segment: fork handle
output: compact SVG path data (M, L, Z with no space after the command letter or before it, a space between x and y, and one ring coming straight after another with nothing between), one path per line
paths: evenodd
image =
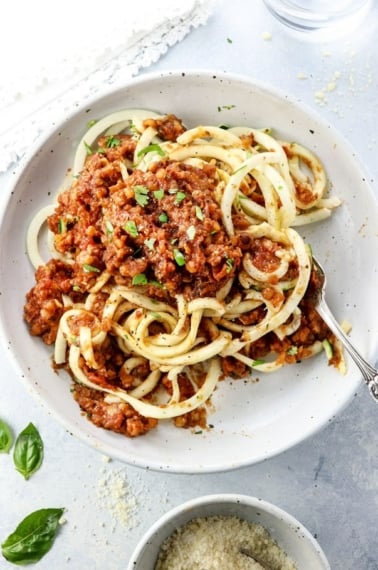
M324 298L322 298L317 308L317 311L330 329L340 341L358 367L368 388L373 399L378 403L378 370L369 364L361 355L353 345L334 317L327 304Z

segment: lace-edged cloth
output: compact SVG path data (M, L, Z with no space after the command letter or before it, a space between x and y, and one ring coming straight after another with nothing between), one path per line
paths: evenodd
M116 87L156 61L172 46L180 41L194 28L206 23L213 9L215 0L160 0L156 3L113 1L109 6L112 15L100 14L94 19L79 13L72 7L71 18L78 18L81 27L88 23L87 34L80 34L80 40L73 41L76 26L66 27L65 32L51 37L46 32L35 49L24 47L25 53L18 52L14 61L4 59L0 66L0 72L5 79L0 87L0 172L4 172L22 157L48 127L68 114L76 107L111 86ZM62 31L65 24L56 13L55 24ZM32 0L33 7L37 4L47 6L44 0ZM64 3L66 11L70 11L69 0ZM38 31L32 28L31 41ZM66 44L62 46L62 37L66 39ZM5 60L9 67L3 68ZM27 13L22 20L27 22Z

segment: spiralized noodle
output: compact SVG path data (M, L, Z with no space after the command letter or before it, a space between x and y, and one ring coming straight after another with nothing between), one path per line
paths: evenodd
M71 186L59 192L56 203L37 213L27 233L27 252L36 270L36 287L29 293L24 315L34 333L53 345L55 366L67 368L77 384L103 395L103 406L130 406L138 415L155 420L188 416L208 402L220 379L230 374L243 377L254 371L271 372L288 363L314 356L334 340L324 323L311 330L314 317L306 297L312 278L311 251L294 227L327 218L340 203L336 197L328 198L326 174L318 158L301 144L279 141L267 130L243 127L227 128L200 125L187 131L176 117L139 109L115 112L93 124L80 141L73 163ZM62 264L51 268L40 252L39 245L47 219L51 256ZM90 222L83 228L77 202L84 192ZM52 270L57 290L46 296L41 290ZM341 370L344 363L339 349L331 362ZM179 426L204 421L195 416ZM205 193L197 184L204 180L209 185ZM169 218L180 221L174 227Z

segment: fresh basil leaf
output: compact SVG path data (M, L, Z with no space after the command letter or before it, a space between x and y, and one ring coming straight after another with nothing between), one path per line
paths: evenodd
M60 508L48 508L35 511L24 518L19 524L13 533L8 536L1 546L3 557L10 562L19 565L24 565L38 562L50 549L54 541L58 528L59 521L63 515L64 509Z
M0 452L7 453L8 453L13 443L13 438L12 433L10 428L6 422L0 419Z
M13 455L14 464L17 470L23 475L26 480L40 468L43 460L43 443L37 428L30 422L25 429L19 434L16 440Z

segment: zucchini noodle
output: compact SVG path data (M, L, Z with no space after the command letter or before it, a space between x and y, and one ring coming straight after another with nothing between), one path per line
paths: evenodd
M205 407L221 379L228 376L245 377L254 372L272 372L287 364L317 355L323 348L325 339L335 348L330 363L343 371L343 355L326 326L315 319L308 297L313 276L310 250L294 227L326 219L340 203L339 198L327 196L327 178L319 158L298 143L281 141L267 130L245 127L224 128L202 125L187 130L178 118L138 108L113 113L92 124L80 141L73 162L71 182L58 192L56 202L37 212L27 232L26 249L36 272L36 284L28 294L24 315L32 333L54 346L54 366L66 369L72 377L75 396L84 412L91 401L90 420L102 405L102 420L96 420L97 425L133 436L143 434L156 424L131 429L113 425L111 418L122 412L124 418L162 420L176 417L176 425L187 427L204 424ZM43 259L39 244L47 241L52 259ZM84 399L80 386L88 390Z

